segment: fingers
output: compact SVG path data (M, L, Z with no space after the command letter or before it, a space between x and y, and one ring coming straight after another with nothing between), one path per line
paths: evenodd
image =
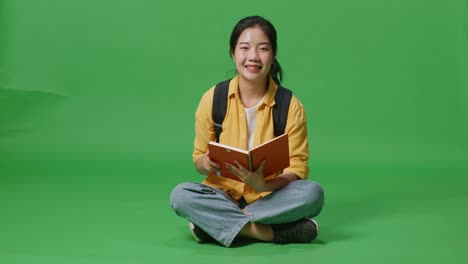
M219 165L215 162L210 159L209 154L209 149L205 154L205 160L208 165L214 168L219 169Z
M212 173L217 173L219 171L219 167L220 167L217 163L211 160L208 156L209 155L205 155L204 159L205 167L206 170Z
M237 166L236 166L232 164L228 163L225 164L226 168L228 168L230 172L240 179L243 182L245 182L246 177L244 171L238 166L242 167L242 165L236 161L237 162L235 162Z
M236 166L232 164L228 163L225 164L226 167L231 170L231 172L238 174L242 172L243 172L242 169L243 168L241 164L236 161L235 162Z
M237 167L238 168L242 171L248 171L241 163L236 160L235 163Z
M262 190L264 189L265 181L263 175L263 169L265 165L266 162L264 161L260 164L258 169L254 172L250 171L239 162L235 160L234 164L226 163L226 167L237 177L243 182L253 188L257 190Z
M207 163L210 168L210 169L213 173L217 173L215 172L219 171L220 166L216 163L211 160L212 159L207 158Z
M255 171L258 172L259 172L263 174L263 170L265 166L266 162L266 160L263 160L260 164L257 170Z
M208 158L207 160L207 164L208 163L210 167L212 167L216 169L219 169L220 166L215 162Z

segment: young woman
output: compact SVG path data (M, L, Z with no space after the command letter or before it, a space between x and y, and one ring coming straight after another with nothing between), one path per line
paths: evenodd
M211 115L214 89L213 86L202 97L195 115L195 134L193 157L195 167L200 174L208 176L202 183L182 183L175 187L171 194L171 206L178 216L187 218L193 236L199 242L215 240L228 248L236 237L246 237L279 244L294 243L306 243L312 241L318 235L318 223L311 218L320 214L324 199L323 190L318 183L306 180L308 173L308 156L309 152L306 125L306 118L303 106L295 96L291 98L285 131L288 135L290 152L290 166L282 171L273 175L263 175L264 162L255 172L249 171L238 163L232 164L217 164L209 158L208 143L216 139ZM277 40L275 28L269 21L259 16L250 16L240 20L233 29L230 40L230 54L236 66L237 74L229 83L227 109L219 142L244 149L250 149L269 140L274 138L272 109L275 104L275 94L281 79L282 70L276 58L277 52ZM220 166L225 166L241 180L237 181L216 175Z

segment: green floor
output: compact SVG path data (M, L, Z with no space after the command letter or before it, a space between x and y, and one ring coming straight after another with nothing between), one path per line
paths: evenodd
M321 229L319 239L310 244L275 245L266 243L240 241L231 249L212 244L198 244L192 240L185 220L177 217L171 211L168 199L171 188L182 180L197 180L190 167L185 166L172 170L176 163L155 164L141 161L128 162L129 157L102 162L66 159L58 156L55 161L14 160L10 158L3 159L0 183L0 263L206 263L219 261L223 263L302 263L306 261L314 263L463 263L467 262L468 211L467 172L464 168L455 169L442 166L395 168L334 167L317 166L316 173L326 192L326 207L318 219ZM193 175L184 178L177 171Z

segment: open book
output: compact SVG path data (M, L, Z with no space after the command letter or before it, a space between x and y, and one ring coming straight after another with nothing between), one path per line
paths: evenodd
M208 146L209 152L209 158L220 165L220 176L226 177L234 180L241 181L227 169L225 165L226 162L234 165L236 160L246 168L251 171L255 171L263 160L266 160L265 166L263 172L264 176L266 177L272 174L280 171L289 166L289 151L288 134L284 134L266 142L254 148L249 151L211 141Z

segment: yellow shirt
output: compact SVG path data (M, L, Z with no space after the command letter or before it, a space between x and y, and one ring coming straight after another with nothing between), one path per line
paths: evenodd
M302 179L306 179L309 171L308 163L309 153L305 112L303 106L295 96L292 96L289 108L286 128L284 132L288 134L289 141L290 161L290 167L286 168L283 172L291 172ZM223 130L220 136L220 143L229 145L243 149L247 149L247 122L245 114L245 109L240 99L238 88L238 75L230 81L229 85L226 115L222 125ZM213 128L212 111L213 96L215 87L211 87L202 97L195 114L195 135L193 157L194 162L200 158L206 153L209 141L215 141L215 133ZM254 133L254 147L267 141L274 138L273 109L275 102L275 94L278 86L270 79L268 89L262 103L258 109L256 125ZM236 181L226 178L217 176L213 174L207 177L202 183L215 188L221 189L227 193L237 201L243 196L248 203L252 203L256 200L269 194L269 192L260 193L241 182ZM269 175L266 179L271 179L281 174L279 173L273 175ZM219 164L221 167L225 164Z

